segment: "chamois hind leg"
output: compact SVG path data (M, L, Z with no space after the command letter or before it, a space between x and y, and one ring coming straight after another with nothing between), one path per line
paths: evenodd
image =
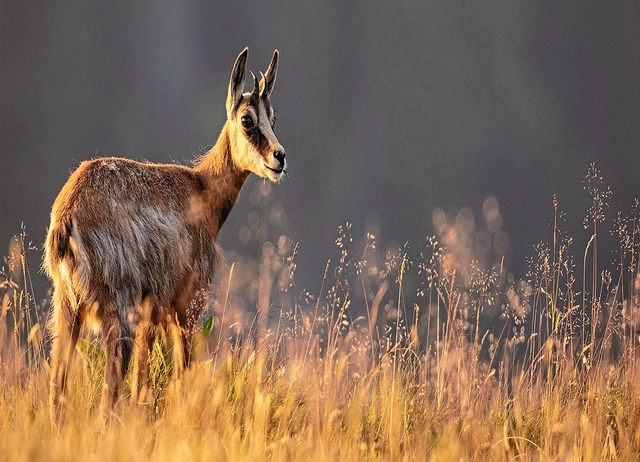
M80 327L80 317L78 311L74 310L67 295L61 286L54 291L53 300L53 313L51 321L52 333L50 392L50 413L53 429L60 429L64 422L64 396L69 364L78 339Z
M155 327L152 321L152 312L153 306L148 298L143 301L140 310L140 318L136 330L133 359L134 357L134 364L132 390L132 402L135 404L149 404L153 403L153 396L150 388L149 381L150 356L155 339Z
M101 407L105 423L109 423L122 390L123 382L127 372L132 352L133 339L126 319L119 319L118 312L125 314L126 310L117 310L116 305L113 301L109 301L104 304L103 329L103 342L106 359L105 368L105 382L102 396Z

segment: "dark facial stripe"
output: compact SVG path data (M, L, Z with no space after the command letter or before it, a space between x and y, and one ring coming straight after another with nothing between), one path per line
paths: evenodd
M258 125L256 125L250 132L246 133L249 141L253 147L261 153L263 153L269 148L269 143L267 139L263 134Z
M255 149L262 154L266 154L269 149L270 145L269 141L260 128L261 119L260 115L260 104L264 104L266 114L272 114L273 112L269 102L251 95L248 102L254 110L255 120L254 128L249 131L245 131L248 140Z

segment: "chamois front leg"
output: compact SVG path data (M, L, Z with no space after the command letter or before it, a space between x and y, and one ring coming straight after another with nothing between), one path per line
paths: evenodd
M51 365L50 388L50 415L53 428L57 431L61 428L64 422L64 395L69 364L78 339L80 327L80 318L78 313L73 310L68 298L63 290L58 289L54 291L53 300Z
M193 280L185 284L185 288L174 301L170 316L167 319L167 325L170 335L172 345L173 373L174 377L179 381L182 377L185 369L190 365L193 337L194 326L199 314L202 301L198 298L202 295L197 289ZM195 300L193 297L194 292L197 294Z

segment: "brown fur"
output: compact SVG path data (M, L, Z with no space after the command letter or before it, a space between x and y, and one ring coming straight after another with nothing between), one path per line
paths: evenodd
M216 145L192 167L144 163L118 158L100 158L82 163L65 184L52 207L50 226L45 245L44 268L54 283L51 322L52 343L51 360L51 412L53 425L59 426L63 417L63 399L69 361L82 327L89 324L101 334L106 355L105 384L101 406L106 418L115 409L132 353L134 357L132 398L137 404L150 401L148 360L158 328L165 330L172 341L174 374L179 377L189 361L193 337L198 319L205 305L212 278L221 260L221 252L216 243L218 234L250 172L277 181L285 172L284 150L273 133L274 118L269 99L277 71L277 50L266 74L251 93L243 93L247 48L237 58L231 77L227 102L227 119ZM242 117L251 117L251 127L243 125Z

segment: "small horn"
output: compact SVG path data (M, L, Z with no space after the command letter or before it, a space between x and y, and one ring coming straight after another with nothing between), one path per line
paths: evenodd
M260 71L259 73L261 77L259 84L260 90L259 94L261 98L263 96L266 80L264 74Z
M255 75L251 70L250 72L253 77L254 83L254 88L252 94L258 96L259 96L260 92L260 87L259 82Z

